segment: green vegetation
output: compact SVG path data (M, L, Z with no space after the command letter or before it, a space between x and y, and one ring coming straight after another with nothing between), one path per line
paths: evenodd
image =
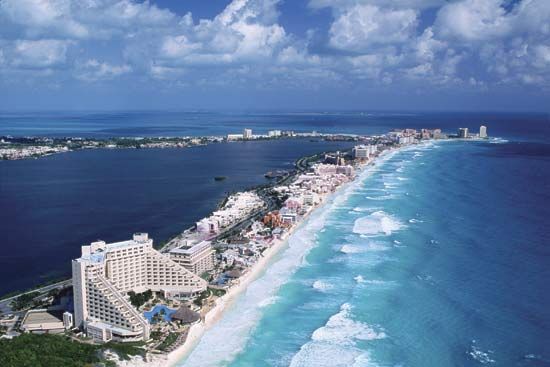
M24 294L23 294L15 299L11 302L12 309L16 311L25 309L30 307L34 305L33 299L39 296L41 294L40 293L36 291L28 293Z
M144 304L151 299L153 295L151 290L148 290L142 293L136 293L132 291L128 292L130 299L131 304L138 309Z
M193 302L194 303L198 306L202 306L204 300L209 297L210 293L209 290L205 290L207 291L203 291Z
M0 366L13 367L88 367L97 364L102 363L107 366L114 366L113 362L102 358L101 351L108 349L114 352L122 359L129 360L130 356L137 355L143 356L145 352L141 347L143 343L126 343L124 344L111 342L104 345L95 345L76 342L64 336L47 334L42 335L30 334L24 334L12 339L0 339Z
M150 334L151 339L158 341L162 338L163 334L162 332L158 331L152 331Z
M219 297L223 296L226 292L226 290L220 289L209 288L209 290L213 296Z
M20 336L12 339L4 339L0 340L0 365L14 367L56 367L60 366L73 367L88 366L93 363L104 362L99 356L99 347L97 346L75 342L61 336L51 335L47 335L24 334Z
M161 350L165 350L169 347L174 343L175 343L179 335L178 333L169 333L167 337L164 340L158 347L157 349Z

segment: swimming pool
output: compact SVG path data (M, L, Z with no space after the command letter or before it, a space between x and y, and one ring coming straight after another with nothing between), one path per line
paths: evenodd
M150 323L154 323L153 320L154 316L161 312L161 310L164 310L164 315L163 317L164 321L169 322L171 321L171 315L177 311L175 309L171 309L165 305L156 305L152 310L144 312L145 319L146 318Z

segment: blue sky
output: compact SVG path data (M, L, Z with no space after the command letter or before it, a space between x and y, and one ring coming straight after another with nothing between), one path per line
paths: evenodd
M0 0L0 110L81 109L310 109L401 110L509 110L550 111L550 0L180 0Z

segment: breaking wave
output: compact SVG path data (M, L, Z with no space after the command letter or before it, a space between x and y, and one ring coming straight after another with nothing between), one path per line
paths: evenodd
M490 356L494 353L490 350L486 351L486 352L481 350L476 344L476 340L473 340L470 349L468 353L473 359L483 364L495 363L496 361Z
M351 317L351 305L345 302L340 308L339 312L331 316L325 325L314 331L309 342L303 345L300 349L293 357L290 364L291 367L314 366L324 367L322 366L340 367L358 365L359 361L363 362L368 360L368 354L356 347L356 342L360 340L371 340L384 339L386 335L383 330L378 330L362 322L355 321Z
M357 234L373 236L380 235L389 235L393 232L401 229L405 226L392 216L382 211L377 211L366 217L358 218L355 222L353 228L353 232Z

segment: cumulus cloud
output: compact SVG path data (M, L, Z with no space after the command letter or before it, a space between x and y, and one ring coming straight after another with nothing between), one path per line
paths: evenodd
M92 82L100 80L109 80L121 75L131 72L132 68L128 65L113 65L105 62L101 62L95 59L91 59L84 62L78 62L76 66L75 74L77 78L85 81Z
M497 38L506 36L513 30L512 17L508 15L503 6L503 0L467 0L448 4L439 10L435 26L439 34L445 38L456 38L467 41L477 41Z
M415 30L417 23L417 14L415 10L409 9L404 9L396 10L380 8L372 5L357 5L350 8L338 16L331 26L330 31L330 45L335 48L348 51L363 51L368 49L372 45L377 44L394 43L403 42L409 39Z
M340 11L359 5L389 6L395 8L423 9L436 7L444 5L447 1L443 0L395 0L391 1L385 0L310 0L308 4L310 8L316 9L325 8L332 8L338 11Z
M19 40L14 43L12 58L12 64L16 66L35 68L53 67L65 63L68 44L68 42L57 40Z

